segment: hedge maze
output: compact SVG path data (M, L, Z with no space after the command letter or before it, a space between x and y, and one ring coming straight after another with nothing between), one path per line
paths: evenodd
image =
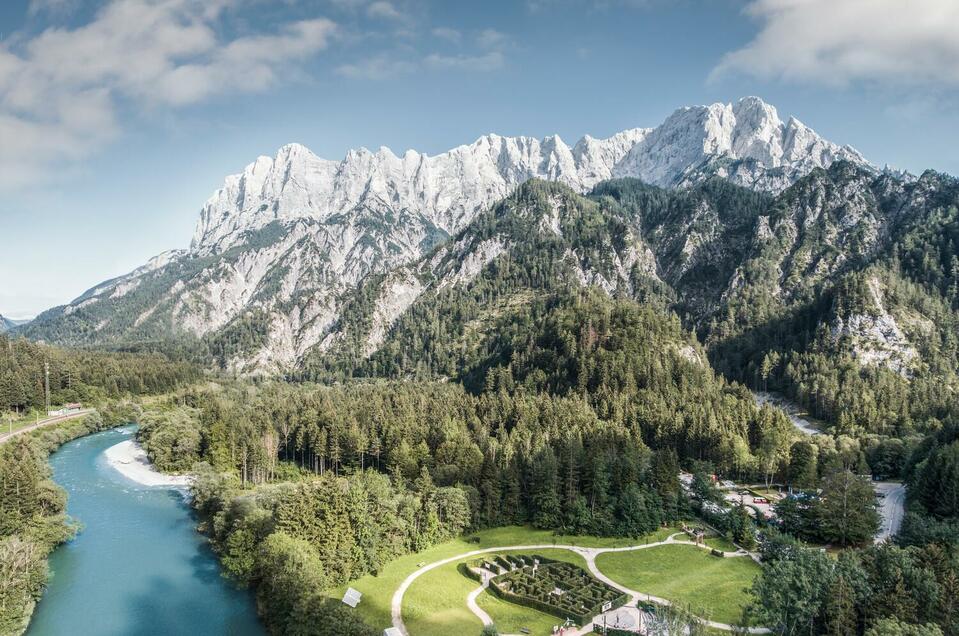
M499 555L473 562L473 567L485 569L494 574L489 587L491 592L505 600L543 611L562 619L570 619L581 625L589 624L593 617L601 612L605 603L610 603L613 608L621 606L628 600L628 596L598 580L582 568L569 563L553 561L536 555Z

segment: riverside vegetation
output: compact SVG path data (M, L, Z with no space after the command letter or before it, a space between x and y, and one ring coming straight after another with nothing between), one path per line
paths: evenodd
M14 412L44 406L44 361L49 365L52 403L80 400L97 405L98 412L82 418L14 437L0 446L0 634L19 634L26 628L36 602L40 598L48 577L46 558L56 546L72 538L78 525L66 515L66 492L51 480L46 456L65 442L106 428L138 419L139 407L125 399L144 394L166 392L198 377L197 369L186 364L169 362L164 357L71 351L34 344L22 339L11 339L0 333L0 404Z

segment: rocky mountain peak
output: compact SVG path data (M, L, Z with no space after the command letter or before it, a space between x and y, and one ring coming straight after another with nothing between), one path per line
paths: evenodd
M655 185L670 187L690 185L715 174L749 187L778 193L813 169L843 159L869 166L857 151L828 142L793 117L784 124L775 108L757 97L746 97L733 104L720 103L680 108L655 129L628 129L603 140L585 136L571 147L558 134L542 138L489 135L432 157L409 149L400 158L388 148L349 150L342 161L323 160L298 143L283 145L274 158L261 157L246 167L242 173L231 176L203 207L190 250L198 254L217 254L238 243L244 234L273 222L304 218L323 219L365 209L415 212L437 229L450 235L466 225L477 213L528 179L539 178L561 182L582 193L610 177L635 177Z

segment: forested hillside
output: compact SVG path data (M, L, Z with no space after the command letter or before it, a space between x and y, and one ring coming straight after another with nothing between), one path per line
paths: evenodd
M764 575L754 589L756 619L790 633L828 633L882 633L890 621L921 623L950 634L958 614L949 600L957 540L955 436L950 426L924 440L858 435L802 437L777 409L756 407L746 388L727 382L710 369L701 348L670 312L592 290L555 295L527 320L484 336L483 355L448 381L355 381L340 385L228 383L183 392L143 418L140 438L161 469L197 468L196 506L229 575L256 590L265 621L275 633L324 633L309 626L336 623L348 634L374 633L324 592L378 569L401 555L426 548L464 531L522 523L566 533L635 537L697 511L746 546L757 542L756 530L746 514L718 515L684 496L677 477L681 468L694 471L703 485L712 471L747 482L776 481L813 494L811 507L789 498L778 507L785 535L770 527L761 529ZM870 543L878 523L871 486L860 475L894 467L911 482L910 514L897 547L849 548ZM847 547L837 563L790 537ZM828 602L834 590L847 585L863 591L841 608ZM711 486L693 485L694 496L709 502Z
M23 338L0 334L0 410L20 413L31 408L42 409L45 403L45 374L48 369L51 405L73 402L92 402L129 395L155 394L169 391L181 384L194 381L200 377L199 368L184 362L172 362L163 355L113 353L85 350L73 350L36 344Z

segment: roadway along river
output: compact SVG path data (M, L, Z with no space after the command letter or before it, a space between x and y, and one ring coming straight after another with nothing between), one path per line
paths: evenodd
M76 539L54 551L50 561L53 576L28 629L28 636L60 636L68 634L91 636L204 634L211 635L261 636L264 632L257 619L251 594L235 589L220 574L217 560L195 529L195 521L182 493L168 488L144 487L122 476L104 460L104 450L131 437L132 428L121 431L109 430L67 443L50 458L55 480L69 492L68 513L84 525Z

